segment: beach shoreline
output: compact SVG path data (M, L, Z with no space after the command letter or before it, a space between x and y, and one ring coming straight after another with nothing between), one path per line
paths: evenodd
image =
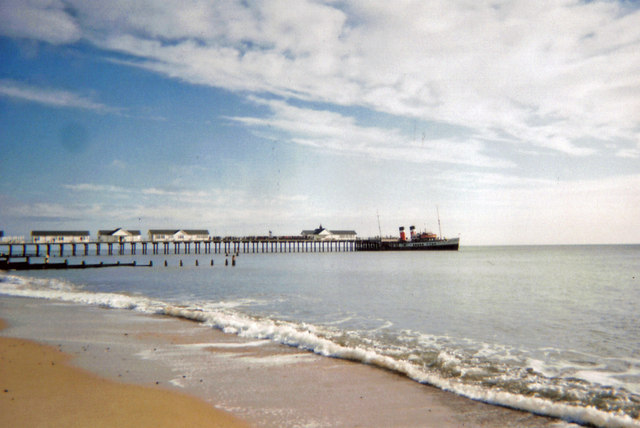
M423 426L455 427L462 426L492 427L496 426L553 427L569 425L561 421L524 412L480 403L415 382L397 374L362 364L324 357L268 341L250 340L218 331L194 322L168 317L140 314L132 311L109 309L37 299L1 296L0 301L0 316L8 323L0 336L19 338L45 344L72 357L72 365L110 380L185 393L233 415L256 427L297 426L354 426L373 427L396 426L414 427Z
M215 428L249 428L247 424L228 413L215 409L198 398L175 391L119 382L101 377L73 365L71 355L63 352L57 347L19 338L0 336L0 426L41 427L49 426L54 427L130 427L151 426L158 427L195 426ZM7 328L7 322L0 318L0 330Z

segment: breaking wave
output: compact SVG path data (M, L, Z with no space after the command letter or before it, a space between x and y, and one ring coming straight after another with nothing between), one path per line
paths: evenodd
M472 354L447 343L447 339L406 331L390 339L383 335L373 336L354 331L341 330L334 325L320 326L249 315L240 311L241 302L215 302L180 304L153 299L145 296L85 291L83 287L60 279L44 279L0 274L0 294L11 296L38 298L135 311L150 314L160 314L197 321L225 332L248 338L270 340L325 356L350 360L391 370L418 382L428 384L476 400L559 418L575 423L614 427L639 427L640 397L622 388L606 387L580 379L544 376L536 367L536 361L528 361L526 365L500 364L484 357L495 352L486 345L479 345Z

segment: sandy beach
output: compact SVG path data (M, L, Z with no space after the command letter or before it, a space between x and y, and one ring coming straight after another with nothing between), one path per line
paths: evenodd
M239 428L249 426L227 413L215 409L203 401L191 396L158 388L129 385L105 379L70 364L71 356L54 347L22 339L0 337L0 426L31 427L160 427L195 426L217 428L228 427Z
M31 299L2 297L0 301L0 317L7 323L2 331L0 379L0 426L10 426L21 420L20 426L145 426L245 426L243 421L255 427L320 426L403 427L494 427L509 426L534 427L567 426L565 422L469 400L370 366L325 357L265 341L249 340L220 332L193 322L166 317L144 315L133 312Z

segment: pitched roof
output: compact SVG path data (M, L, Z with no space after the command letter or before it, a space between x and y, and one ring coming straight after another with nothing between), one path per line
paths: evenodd
M119 231L122 230L132 235L136 236L141 235L141 234L140 230L127 230L120 228L116 228L118 229L110 230L99 230L98 232L98 236L110 236Z
M200 235L204 234L209 235L209 231L204 229L161 229L154 230L150 228L149 233L153 235L158 234L168 235L172 235L177 233L181 231L188 235Z
M353 230L330 230L326 229L320 225L320 227L313 230L303 230L300 235L318 235L326 231L328 233L336 235L356 235L357 233Z
M86 236L90 235L90 231L31 231L31 236Z
M209 231L204 229L181 229L185 234L192 235L209 235Z
M166 229L150 229L148 232L153 235L157 234L168 235L172 235L179 231L178 229L170 229L172 230Z

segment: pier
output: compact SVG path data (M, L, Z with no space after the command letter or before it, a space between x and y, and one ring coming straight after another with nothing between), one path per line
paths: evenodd
M287 239L277 238L224 238L219 239L192 241L143 241L121 242L103 242L97 241L73 243L0 243L0 253L10 257L66 257L131 255L210 254L247 254L270 253L309 253L348 252L370 250L376 241L355 239L351 240L315 240L291 238Z

